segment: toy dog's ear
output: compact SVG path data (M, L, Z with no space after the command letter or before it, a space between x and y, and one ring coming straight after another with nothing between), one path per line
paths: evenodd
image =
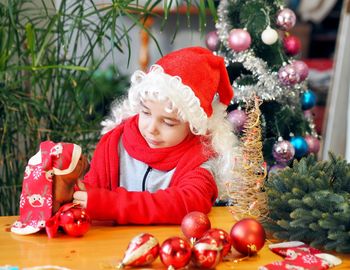
M67 175L73 172L75 169L77 165L82 154L82 150L80 146L72 143L57 143L51 152L52 158L51 156L52 162L52 168L54 172L55 175Z
M42 169L43 171L47 171L52 170L53 165L53 161L51 153L51 149L53 149L56 144L54 142L50 141L43 141L45 142L41 142L40 147L41 157Z

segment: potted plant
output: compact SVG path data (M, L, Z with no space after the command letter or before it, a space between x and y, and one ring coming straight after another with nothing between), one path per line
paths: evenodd
M153 15L152 10L160 4L160 0L143 2L142 6L135 0L109 1L103 4L93 0L77 1L66 0L54 1L43 1L14 0L0 2L0 155L0 215L12 215L18 213L18 204L24 170L27 160L36 152L41 140L46 140L75 142L83 147L85 154L90 155L99 137L99 124L106 112L109 102L125 92L128 82L127 76L121 76L116 68L110 68L104 71L100 67L105 58L113 57L116 50L130 55L130 41L129 32L134 27L142 27L148 16ZM205 20L204 1L198 1L201 13L200 20ZM165 1L163 5L165 18L173 3ZM191 0L186 0L186 6L192 5ZM152 33L148 29L144 28L153 39ZM126 18L129 22L127 27L123 22ZM98 59L96 51L104 56Z

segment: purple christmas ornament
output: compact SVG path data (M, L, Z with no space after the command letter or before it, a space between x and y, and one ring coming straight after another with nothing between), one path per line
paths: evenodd
M283 66L279 69L278 74L279 80L283 85L290 86L295 84L300 81L300 77L294 66L290 64Z
M217 31L210 31L206 36L206 40L205 40L207 48L212 51L214 51L218 50L220 42L219 38L216 32Z
M273 146L272 152L273 156L278 163L285 164L292 160L295 154L295 150L293 146L289 141L285 140L281 140L279 139Z
M230 48L237 52L243 51L249 48L251 44L251 37L248 31L247 31L243 29L232 29L229 34L228 40L228 44Z
M291 9L287 8L283 8L283 9L279 11L277 15L276 22L277 26L284 30L288 30L295 26L296 20L296 16L294 12Z
M271 166L269 170L269 175L274 174L272 173L276 173L281 170L287 167L286 166L285 164L276 164L272 166Z
M317 154L320 149L320 143L319 139L311 135L306 135L304 138L308 146L308 153L310 153Z
M232 111L227 115L227 117L228 121L232 124L234 131L234 132L238 133L242 131L245 123L247 119L247 115L243 110L237 109Z

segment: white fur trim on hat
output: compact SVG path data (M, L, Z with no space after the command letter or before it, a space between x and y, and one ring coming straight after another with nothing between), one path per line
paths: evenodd
M200 105L200 100L195 95L191 88L183 84L180 77L176 76L171 76L165 73L162 67L158 65L152 65L149 72L137 71L132 75L131 82L131 87L129 91L129 102L136 102L130 106L139 106L139 100L143 98L156 98L161 100L168 98L179 111L180 115L184 120L189 122L191 129L194 134L202 135L206 134L208 126L208 118L204 110Z
M81 155L82 151L81 147L78 145L74 144L73 147L72 156L71 161L68 168L63 170L53 167L54 174L57 175L66 175L74 171L77 165Z
M279 248L289 248L301 246L306 244L305 243L300 241L289 241L287 242L283 242L274 244L270 244L269 247L270 249Z
M11 228L11 232L12 232L19 235L26 235L33 234L40 231L41 229L38 227L34 227L30 225L23 226L19 227L16 227L14 224Z
M315 256L325 261L331 266L336 266L341 264L342 262L343 261L339 258L333 255L325 253L318 253L320 254L315 254Z

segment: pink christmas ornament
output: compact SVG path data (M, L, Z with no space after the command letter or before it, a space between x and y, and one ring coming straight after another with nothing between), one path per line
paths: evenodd
M314 114L313 114L312 110L304 110L303 113L305 117L305 118L310 119L310 120L314 118Z
M301 42L299 38L295 36L291 35L284 37L283 42L284 49L287 54L293 56L299 53L301 48Z
M228 113L227 117L228 121L232 124L234 131L237 132L237 133L242 131L245 123L247 119L247 115L243 110L237 109Z
M206 40L205 40L207 48L212 51L214 51L218 50L218 49L220 42L219 38L216 32L217 31L210 31L206 36Z
M278 72L278 76L281 83L284 85L290 86L295 84L300 81L300 77L296 70L296 69L293 65L289 64L281 67Z
M306 135L304 138L308 146L308 153L310 153L317 154L320 148L320 141L315 137L311 135Z
M251 44L251 37L249 33L246 30L242 29L232 29L229 34L228 41L229 47L235 51L238 52L243 51L249 48Z
M288 8L284 8L278 12L276 20L276 24L282 29L284 30L288 30L295 26L296 20L296 16L294 12L290 9Z
M292 64L295 68L300 77L300 81L304 81L307 77L309 73L309 69L305 62L304 62L300 60L294 60Z

